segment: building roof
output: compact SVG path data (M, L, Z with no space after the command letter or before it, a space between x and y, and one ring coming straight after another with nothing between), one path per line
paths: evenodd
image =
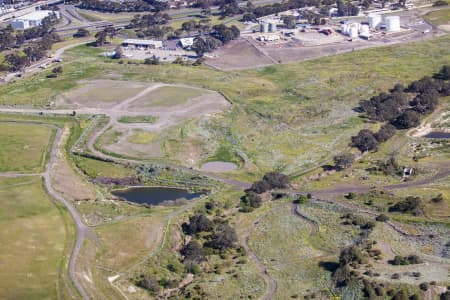
M122 40L122 44L129 44L146 45L151 45L162 44L162 41L153 40L135 39L127 39L123 41Z
M182 38L181 37L180 42L183 48L184 47L192 46L194 42L194 38L192 37L188 38Z
M38 21L42 20L47 17L54 12L49 10L40 10L22 16L16 19L19 20L25 20L34 21Z

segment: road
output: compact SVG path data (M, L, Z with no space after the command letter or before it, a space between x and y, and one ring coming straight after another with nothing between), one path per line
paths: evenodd
M92 41L93 40L85 40L85 41L73 44L68 45L58 49L53 53L53 57L49 58L45 58L25 68L23 72L18 72L10 73L3 78L3 83L7 83L17 76L19 73L22 74L22 78L38 72L42 70L40 67L42 65L49 65L55 60L61 59L61 58L65 51L78 46L86 44Z

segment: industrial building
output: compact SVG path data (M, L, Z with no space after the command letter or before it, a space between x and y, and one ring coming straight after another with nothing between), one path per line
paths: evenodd
M54 14L58 18L60 17L59 12L55 11L45 10L40 10L22 16L18 18L11 20L9 23L14 29L19 30L23 30L41 25L43 20L47 17L48 17Z
M159 49L163 47L163 42L161 41L154 40L134 39L127 39L122 42L122 46L124 47L128 47L133 46L136 48L153 49Z

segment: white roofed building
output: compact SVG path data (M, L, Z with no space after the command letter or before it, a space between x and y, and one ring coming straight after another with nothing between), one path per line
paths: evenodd
M182 48L187 49L191 48L194 43L194 39L196 38L190 37L188 38L182 38L180 39L180 43L182 47Z
M33 27L40 26L45 18L55 14L58 19L59 17L59 12L55 11L45 10L40 10L22 16L18 18L12 20L8 23L15 29L24 30Z
M122 42L122 46L125 47L133 46L137 48L144 48L155 49L159 49L163 47L163 43L164 42L155 40L135 39L127 39L123 41Z

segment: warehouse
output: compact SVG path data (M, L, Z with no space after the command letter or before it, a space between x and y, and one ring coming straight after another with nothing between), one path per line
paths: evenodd
M54 15L58 18L59 18L59 12L47 10L40 10L22 16L11 21L9 23L14 29L19 30L23 30L41 25L43 20L47 17Z
M133 46L136 48L153 49L159 49L163 47L163 42L161 41L152 40L136 39L127 39L122 42L122 46L124 47L128 47Z

